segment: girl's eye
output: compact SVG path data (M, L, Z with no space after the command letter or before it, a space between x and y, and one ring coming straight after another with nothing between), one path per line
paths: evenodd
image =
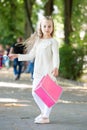
M44 28L46 28L46 25L44 25Z

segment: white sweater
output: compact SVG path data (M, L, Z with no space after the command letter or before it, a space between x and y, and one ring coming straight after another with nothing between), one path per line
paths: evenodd
M34 46L30 52L29 54L19 54L18 56L18 60L21 61L26 61L31 60L35 58L34 73L34 78L40 78L48 73L49 74L51 74L52 70L56 67L57 68L59 68L59 54L58 43L54 38L51 38L47 39L41 39L37 41L39 42L36 42Z

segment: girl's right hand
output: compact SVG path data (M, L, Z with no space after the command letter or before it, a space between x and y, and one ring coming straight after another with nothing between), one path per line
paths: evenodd
M18 58L18 54L9 54L8 56L10 60L15 60L13 59Z
M54 68L52 72L53 76L57 77L58 75L58 68Z

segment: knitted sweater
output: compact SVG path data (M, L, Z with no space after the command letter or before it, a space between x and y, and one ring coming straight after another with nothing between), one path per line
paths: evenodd
M29 54L19 54L18 56L18 60L21 61L26 61L31 60L35 58L34 71L34 78L39 78L47 74L47 73L50 74L51 74L52 70L56 67L57 68L59 68L59 54L58 43L54 38L50 38L48 39L43 39L37 40L39 41L35 43L33 48L32 49Z

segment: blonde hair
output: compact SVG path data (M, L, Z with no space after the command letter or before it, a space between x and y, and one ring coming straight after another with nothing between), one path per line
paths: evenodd
M41 24L43 20L51 20L53 25L53 30L51 34L52 38L53 37L54 31L54 24L53 20L51 16L44 16L38 23L36 31L27 39L24 41L24 44L27 52L28 51L29 52L32 48L36 40L40 39L44 36L43 35L41 28Z

